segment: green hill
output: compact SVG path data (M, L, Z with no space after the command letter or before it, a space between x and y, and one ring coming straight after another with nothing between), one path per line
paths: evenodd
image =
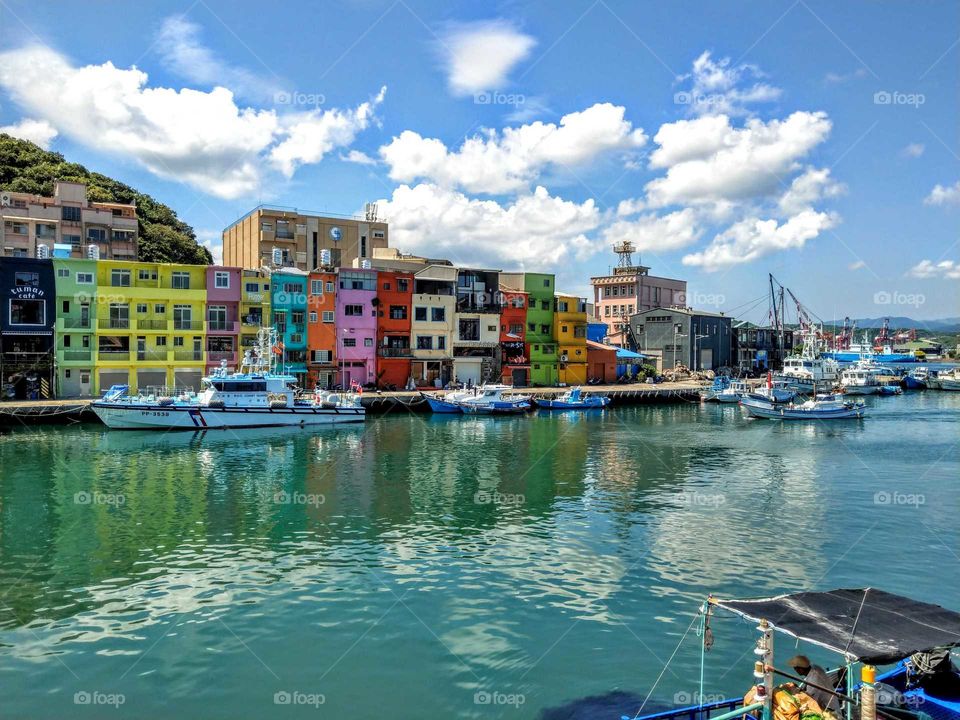
M107 176L87 170L83 165L66 161L61 154L44 150L33 143L0 133L0 189L52 196L54 180L81 182L87 185L88 200L100 202L136 203L139 226L139 259L150 262L170 262L200 264L209 264L213 261L210 252L197 242L193 228L178 218L175 211L151 197Z

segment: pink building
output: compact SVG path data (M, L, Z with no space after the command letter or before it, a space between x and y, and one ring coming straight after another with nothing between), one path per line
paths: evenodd
M206 319L206 362L208 371L220 366L222 360L226 360L228 368L237 369L239 362L239 316L242 287L241 268L214 265L207 268L206 286L207 290Z
M629 344L626 339L629 326L629 317L636 313L657 308L686 307L687 281L649 275L649 268L645 266L625 264L614 268L611 275L591 277L590 282L594 292L594 322L606 323L610 344L623 347Z
M362 385L376 382L376 351L377 315L376 301L377 287L377 272L373 270L340 268L338 272L338 287L335 306L336 354L340 384L346 389L353 381Z

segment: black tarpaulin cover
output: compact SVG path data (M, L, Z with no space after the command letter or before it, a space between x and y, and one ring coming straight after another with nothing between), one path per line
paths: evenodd
M780 631L838 652L861 662L878 665L896 662L918 652L941 646L960 645L960 614L936 605L921 602L872 588L840 589L824 592L805 592L768 598L737 600L711 600L712 604L725 608L753 620L765 619Z

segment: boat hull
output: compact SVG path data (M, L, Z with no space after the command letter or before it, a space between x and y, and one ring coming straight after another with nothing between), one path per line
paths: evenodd
M610 399L606 397L598 397L594 398L590 398L575 402L571 402L553 399L535 399L533 402L540 408L551 410L572 410L601 409L610 405Z
M437 413L460 414L461 410L460 406L456 403L425 395L426 400L432 412Z
M750 417L765 419L792 420L821 420L844 419L858 419L866 416L865 408L861 406L831 410L806 410L770 404L764 405L757 403L740 403Z
M904 363L917 362L917 357L911 354L895 353L869 354L870 359L876 362L883 363ZM822 357L829 358L841 362L854 362L862 360L865 355L859 352L837 351L822 353Z
M505 403L498 402L492 403L461 403L460 407L463 413L468 414L496 415L517 414L522 414L527 412L531 407L529 402L524 401L516 403L509 402Z
M906 390L926 389L927 385L926 381L918 379L909 375L908 375L903 378L903 385Z
M880 393L880 388L879 384L874 386L844 386L843 389L845 395L871 395Z
M938 380L939 389L947 391L960 391L960 379L940 378Z
M321 425L357 422L363 422L365 418L365 409L361 407L334 408L308 407L278 408L212 408L196 406L181 406L94 402L92 406L93 411L106 426L112 429L126 429L189 430Z

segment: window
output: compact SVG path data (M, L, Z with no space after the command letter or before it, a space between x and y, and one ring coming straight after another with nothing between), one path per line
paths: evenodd
M174 304L173 309L174 330L187 330L192 329L192 308L190 305Z
M111 328L125 329L129 327L129 305L121 303L111 303L109 307L109 323Z
M432 307L431 310L431 320L434 322L445 322L445 308L441 307Z
M8 228L10 233L24 235L28 234L28 228L27 224L23 223L7 221L5 223L5 227Z
M347 289L376 291L376 274L368 272L346 271L341 271L340 276L340 288Z
M290 335L290 342L294 344L298 344L303 342L303 338L302 334L295 333Z
M433 340L432 336L417 336L416 340L417 346L416 344L417 349L422 350L429 350L433 349Z
M384 290L389 291L391 288L391 284L388 282L384 282L382 287L383 289Z
M528 331L532 333L536 333L536 324L534 323L528 323Z
M143 303L138 303L136 307L136 312L139 314L145 314L148 312L148 308L147 304Z
M360 241L360 258L366 258L367 253L366 249L367 245L367 240L366 236L361 236Z
M318 316L317 312L313 311L312 310L309 314L309 322L312 323L316 323L318 320Z
M245 284L245 291L249 293L255 293L259 292L260 288L258 283L254 282L249 282Z
M134 235L133 231L129 230L116 230L116 229L112 231L112 239L115 241L129 241L133 240Z
M334 283L335 282L330 281L326 282L325 287L327 293L333 293L334 291Z
M544 278L543 281L543 287L545 288L549 288L550 286L550 279L548 278Z
M343 338L343 347L356 347L356 338Z
M165 304L155 304L154 307L154 313L160 315L165 314Z
M574 338L586 338L586 326L577 326L574 330Z
M604 316L608 318L611 314L611 306L607 305L605 306L604 307Z
M305 316L304 311L295 310L291 314L291 321L295 324L303 324Z
M68 314L70 311L70 302L66 300L62 301L62 310L63 314Z
M373 339L371 338L364 338L364 347L373 347Z
M445 342L446 340L445 336L437 336L437 350L445 350L446 344Z
M36 224L36 237L39 239L52 239L56 237L56 225L52 224L44 224Z
M115 269L111 271L111 286L116 287L130 287L131 283L130 272L129 270L123 270Z
M300 285L296 283L284 283L282 286L283 291L287 293L300 293L301 289Z
M88 242L97 243L106 242L106 230L102 228L87 228L87 238Z
M227 318L226 306L221 306L217 305L208 307L208 314L209 330L227 330Z
M175 336L173 342L174 347L183 347L184 345L184 337L182 336Z
M45 325L45 308L46 304L44 300L36 299L12 298L9 301L9 317L11 325Z
M328 350L312 350L312 358L313 362L318 363L328 363L332 362L332 351Z
M460 341L479 341L480 337L480 324L479 319L461 319L459 322L459 332L458 336Z
M70 274L69 269L65 268L57 268L57 277L64 278L69 278Z
M286 330L286 311L279 311L274 313L274 323L276 327L278 333L284 333Z
M63 234L63 242L68 244L77 246L81 245L81 236L76 234Z
M541 301L541 310L547 311L551 310L551 306L549 301L545 300Z
M414 319L419 322L425 322L427 319L427 307L414 307L415 312Z
M404 292L404 293L409 291L409 280L405 278L401 278L397 280L397 284L398 292Z
M167 336L156 336L155 343L156 347L167 347Z
M81 220L81 208L69 206L62 206L62 220L66 221L77 222Z
M262 222L261 225L261 232L272 232L273 228L273 227L272 223L266 222Z
M335 313L332 311L322 311L322 322L327 323L335 323Z
M523 335L523 325L515 323L509 326L509 333L517 335Z
M363 312L363 306L358 304L344 305L344 312L345 316L351 317L362 316Z
M189 272L177 271L173 271L171 279L171 287L174 289L190 289L190 276Z
M376 230L374 230L372 234L374 239L381 239L385 238L385 234L384 231Z
M390 305L389 315L390 319L397 320L406 320L408 316L408 311L406 306L399 305Z
M310 294L315 295L323 295L323 280L310 280Z
M154 282L157 278L157 272L145 269L138 270L138 279L142 281L148 281L153 280Z
M230 289L230 273L226 271L216 271L214 278L214 287L218 289Z
M564 333L568 333L568 326L564 325L562 325L561 328L561 332Z
M540 328L540 334L545 335L549 335L551 331L551 326L549 325L541 325Z

